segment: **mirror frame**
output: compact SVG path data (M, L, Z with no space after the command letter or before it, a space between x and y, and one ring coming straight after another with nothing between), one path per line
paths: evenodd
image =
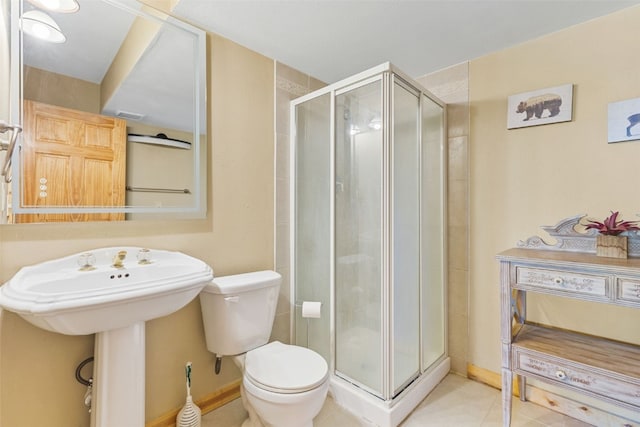
M93 0L103 2L122 9L139 17L152 20L159 23L172 25L192 34L194 38L196 59L194 58L194 95L193 140L191 146L193 153L193 203L188 206L131 206L107 207L21 207L21 159L22 133L18 136L17 147L11 158L11 168L12 180L11 184L13 203L12 210L14 214L77 214L82 213L169 214L176 219L196 219L205 217L207 208L206 183L207 173L206 150L208 141L207 132L207 41L206 32L138 0L131 0L147 10L137 10L118 0ZM10 50L11 54L10 73L10 123L23 124L23 78L24 74L23 53L23 36L19 25L25 0L11 0Z

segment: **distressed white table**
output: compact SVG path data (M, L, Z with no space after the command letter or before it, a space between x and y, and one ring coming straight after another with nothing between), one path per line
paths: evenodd
M599 257L589 253L566 252L560 251L519 248L508 250L499 254L501 285L501 326L503 426L510 427L511 415L512 383L514 373L518 376L521 401L525 400L526 377L533 378L560 386L634 410L640 410L640 347L600 337L544 326L526 323L526 296L528 292L542 293L562 297L616 305L640 308L640 258L619 259Z

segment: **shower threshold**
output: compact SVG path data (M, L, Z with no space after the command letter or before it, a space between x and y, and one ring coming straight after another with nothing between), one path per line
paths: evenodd
M450 372L450 358L446 357L432 368L414 381L395 398L389 401L384 401L372 395L368 392L335 375L332 374L330 392L335 402L361 420L364 425L374 427L397 427L444 378Z

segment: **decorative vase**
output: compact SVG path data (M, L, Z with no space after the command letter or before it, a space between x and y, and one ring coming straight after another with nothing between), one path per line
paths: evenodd
M598 234L596 237L596 252L597 256L616 258L627 258L628 252L628 240L627 236L617 235L606 235Z

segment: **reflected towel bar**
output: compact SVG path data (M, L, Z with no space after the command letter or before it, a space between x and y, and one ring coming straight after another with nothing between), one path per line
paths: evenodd
M137 192L143 192L166 193L172 193L191 194L191 191L188 189L176 189L156 188L138 187L126 186L126 191Z
M22 127L15 125L8 125L4 122L0 120L0 133L4 133L12 129L12 135L9 142L4 142L0 143L0 151L7 151L2 169L0 174L3 176L6 183L11 183L11 177L9 174L9 170L11 166L11 160L14 148L18 137L18 133L22 131Z

